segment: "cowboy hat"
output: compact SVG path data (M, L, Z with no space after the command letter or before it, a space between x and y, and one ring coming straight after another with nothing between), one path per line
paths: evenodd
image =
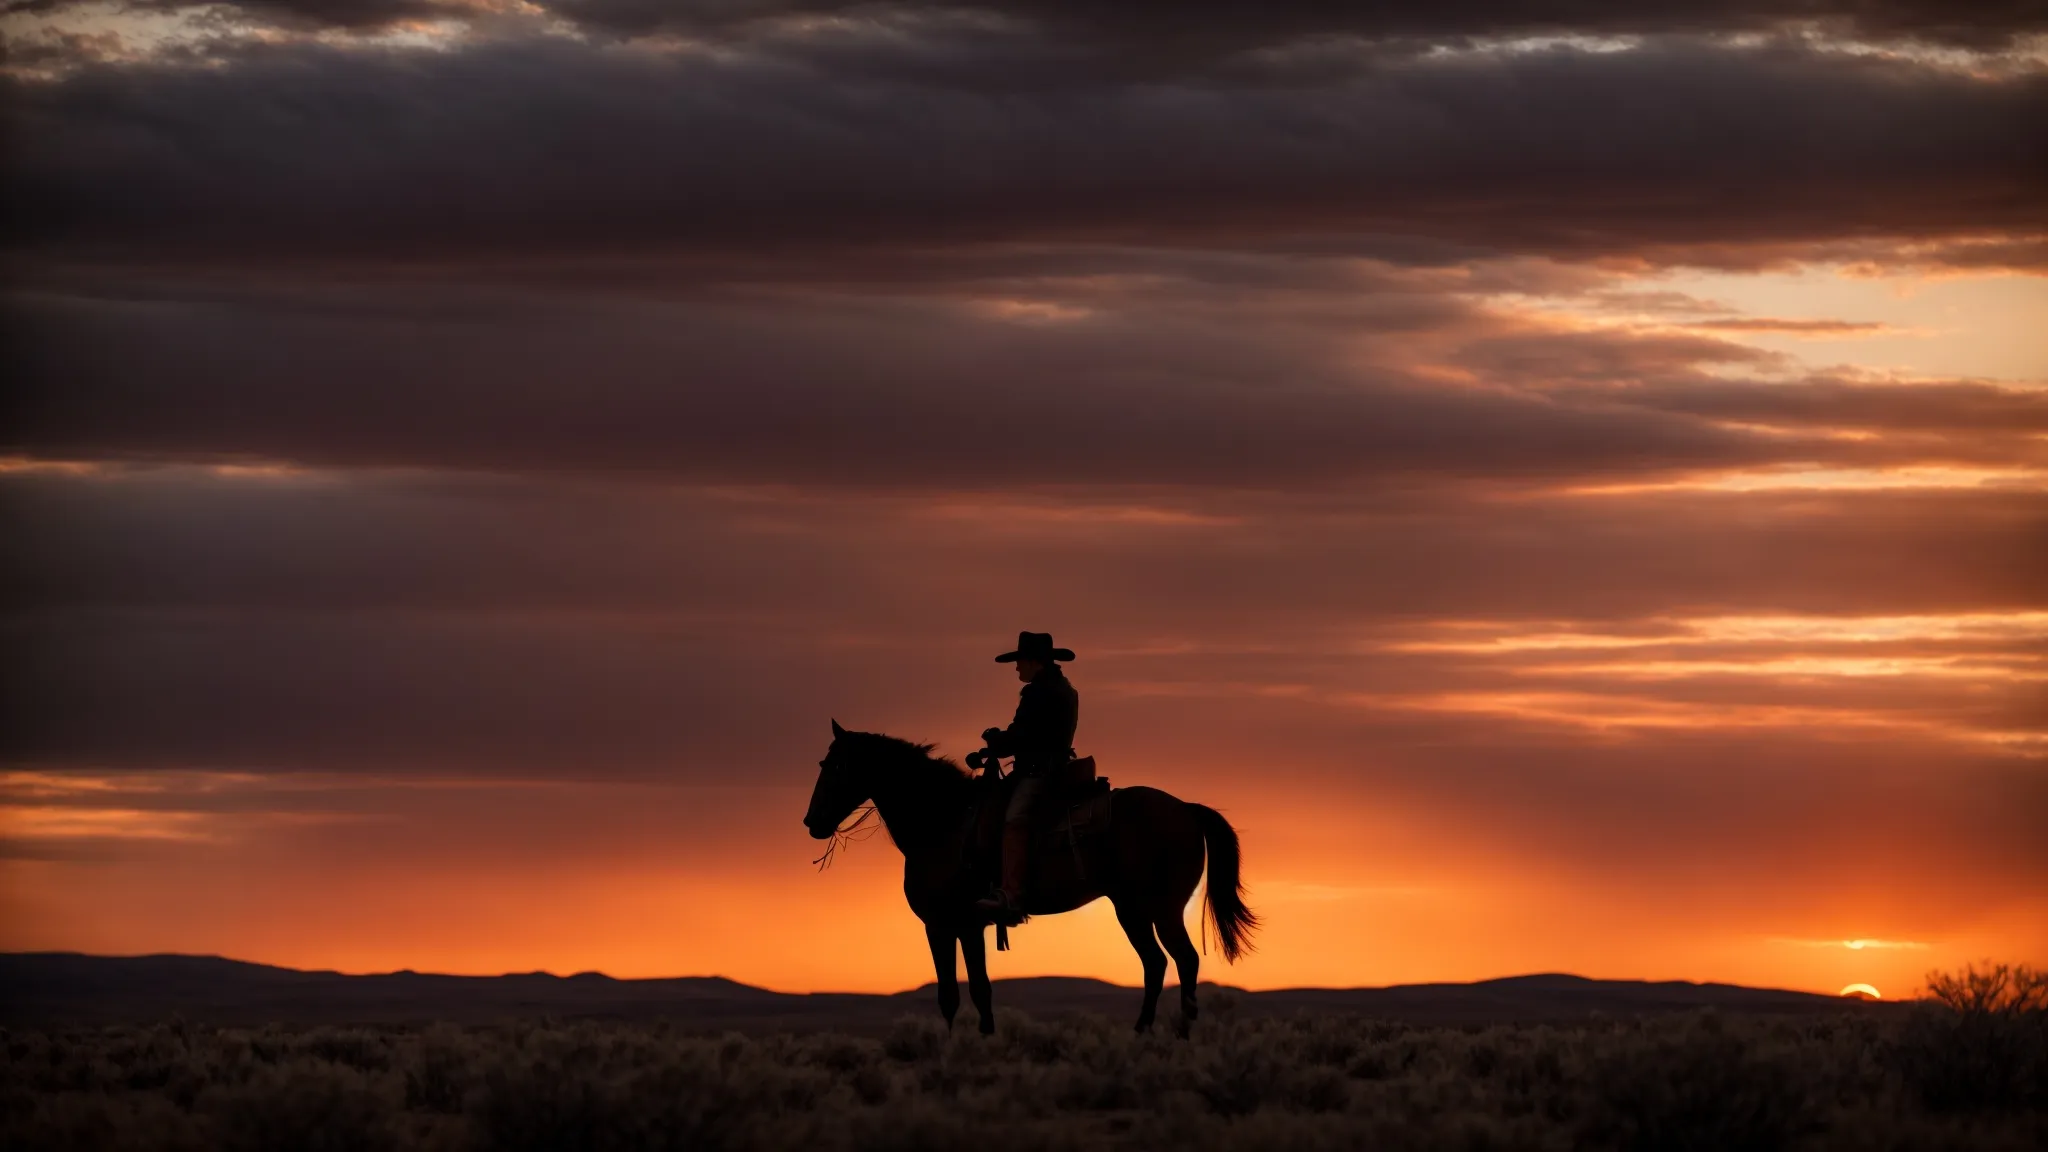
M1071 661L1076 659L1074 652L1065 648L1054 648L1051 633L1037 633L1025 631L1019 634L1016 650L999 655L994 659L998 662L1010 663L1023 659L1037 660L1042 663L1058 661Z

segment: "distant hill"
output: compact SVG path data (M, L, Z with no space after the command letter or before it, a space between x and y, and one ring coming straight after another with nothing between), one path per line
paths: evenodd
M0 953L0 1026L69 1026L145 1022L171 1016L218 1024L406 1023L439 1020L473 1023L532 1017L670 1019L701 1030L869 1030L905 1014L932 1012L931 987L896 994L780 993L714 977L620 980L594 972L562 977L541 972L477 977L398 972L371 976L289 969L207 956L100 957L73 953ZM1814 1014L1888 1010L1889 1006L1816 994L1718 984L1594 980L1552 973L1478 982L1346 989L1291 989L1255 992L1210 984L1207 1005L1220 1008L1224 993L1239 1016L1311 1014L1353 1015L1431 1024L1566 1022L1601 1013L1620 1016L1713 1009L1737 1013ZM1135 1017L1140 991L1091 979L1046 977L997 981L996 1007L1041 1016L1093 1013ZM1172 1012L1170 990L1161 1009Z

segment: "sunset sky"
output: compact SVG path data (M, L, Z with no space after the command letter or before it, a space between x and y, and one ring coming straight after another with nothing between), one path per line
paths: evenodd
M1149 784L1222 809L1241 831L1260 951L1204 977L1256 988L1476 979L1541 971L1911 994L1929 968L2048 957L2048 9L1953 0L1459 0L1434 4L521 0L7 0L1 21L6 219L0 430L0 949L211 953L299 967L726 976L783 990L902 990L932 977L892 847L870 839L821 874L800 820L832 720L969 751L1016 706L1016 679L990 658L1030 628L1079 651L1080 745L1117 784ZM1140 977L1107 906L1025 927L994 973Z

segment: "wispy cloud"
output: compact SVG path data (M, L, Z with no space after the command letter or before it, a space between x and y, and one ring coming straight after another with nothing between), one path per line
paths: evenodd
M37 841L95 839L197 841L215 839L212 814L116 808L92 808L55 805L0 805L0 840Z
M1752 615L1666 616L1628 622L1625 629L1615 622L1475 620L1441 620L1419 626L1425 637L1372 642L1372 647L1387 652L1480 654L1723 645L1877 644L1924 641L1985 641L2048 640L2048 611L2021 610L2004 612L1968 612L1940 615Z
M1563 495L1594 497L1686 492L1857 491L1970 489L2006 487L2028 490L2048 489L2048 471L2030 467L1976 467L1937 465L1882 468L1844 468L1777 466L1767 468L1718 470L1658 480L1572 485L1558 490Z
M1856 322L1828 319L1728 318L1696 321L1684 324L1683 328L1719 332L1772 334L1796 336L1813 339L1842 338L1883 334L1899 334L1900 330L1890 325L1874 322Z
M1534 675L1608 676L1625 679L1649 679L1717 676L1786 677L1932 677L1981 681L1987 679L2026 681L2048 680L2048 672L2035 657L2013 655L1994 660L1935 657L1881 656L1861 657L1833 656L1795 656L1742 661L1725 659L1620 661L1526 666L1516 669L1517 674Z
M17 770L0 772L0 843L41 844L81 841L227 842L251 829L373 820L380 816L336 802L360 793L366 782L361 779L192 770L110 773Z

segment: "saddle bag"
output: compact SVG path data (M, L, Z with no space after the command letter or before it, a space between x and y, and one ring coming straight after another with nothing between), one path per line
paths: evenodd
M1075 758L1053 770L1051 774L1052 790L1064 807L1078 804L1109 790L1109 780L1096 776L1096 763L1093 756Z

